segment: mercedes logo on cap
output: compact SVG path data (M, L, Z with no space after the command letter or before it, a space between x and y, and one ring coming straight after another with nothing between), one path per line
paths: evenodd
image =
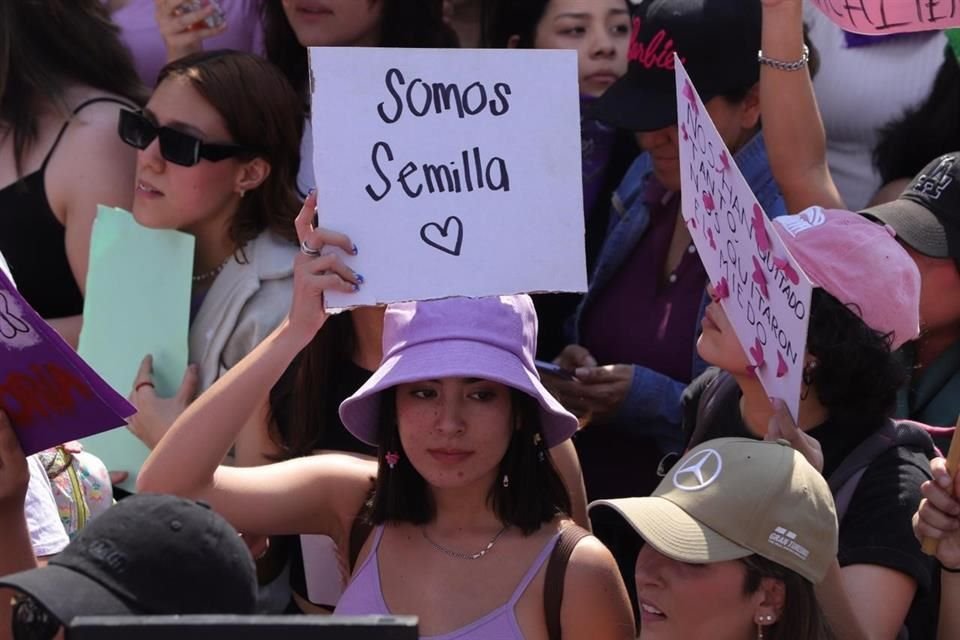
M676 488L685 491L699 491L711 485L720 475L722 468L722 459L717 451L713 449L704 449L691 456L673 473L672 482Z

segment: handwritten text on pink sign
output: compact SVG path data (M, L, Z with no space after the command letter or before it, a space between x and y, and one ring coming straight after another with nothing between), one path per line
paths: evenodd
M876 35L903 32L914 32L930 30L938 30L960 26L960 0L813 0L813 4L831 20L845 30L856 33Z

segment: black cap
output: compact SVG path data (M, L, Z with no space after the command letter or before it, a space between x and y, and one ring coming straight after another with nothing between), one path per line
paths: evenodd
M223 518L201 503L172 496L141 494L124 499L90 522L63 551L44 567L3 577L0 581L0 587L9 587L32 596L65 625L78 615L98 615L249 614L254 612L257 594L256 571L250 553L236 531Z
M590 116L622 129L634 131L652 131L677 123L676 87L673 54L678 54L704 102L716 96L749 88L759 80L758 52L761 34L761 0L630 0L633 25L627 73L604 93L590 112Z
M960 267L960 151L941 156L927 165L896 200L864 210L862 214L876 219L891 226L902 241L920 253L937 258L953 258Z

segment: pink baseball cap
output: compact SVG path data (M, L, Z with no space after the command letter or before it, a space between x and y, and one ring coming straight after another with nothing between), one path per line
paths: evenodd
M495 381L519 390L533 397L539 403L543 438L547 447L552 447L572 436L578 426L577 419L556 400L541 383L534 361L537 333L537 319L532 300L526 295L479 298L451 298L439 300L391 304L386 309L383 334L383 358L379 367L360 389L341 403L339 413L344 425L355 437L371 445L377 446L382 391L400 384L449 377L477 378Z
M782 216L774 219L774 226L788 250L814 285L822 288L841 302L851 307L869 327L892 338L891 350L896 349L919 335L920 274L912 258L896 240L893 229L846 210L825 210L819 207L811 207L795 215Z

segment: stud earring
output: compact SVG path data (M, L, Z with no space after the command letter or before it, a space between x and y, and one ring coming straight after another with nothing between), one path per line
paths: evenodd
M385 454L385 460L392 471L396 466L399 461L400 457L398 453L394 451L390 451Z
M502 484L503 488L508 488L510 483L509 482L509 476L505 473L502 480Z

